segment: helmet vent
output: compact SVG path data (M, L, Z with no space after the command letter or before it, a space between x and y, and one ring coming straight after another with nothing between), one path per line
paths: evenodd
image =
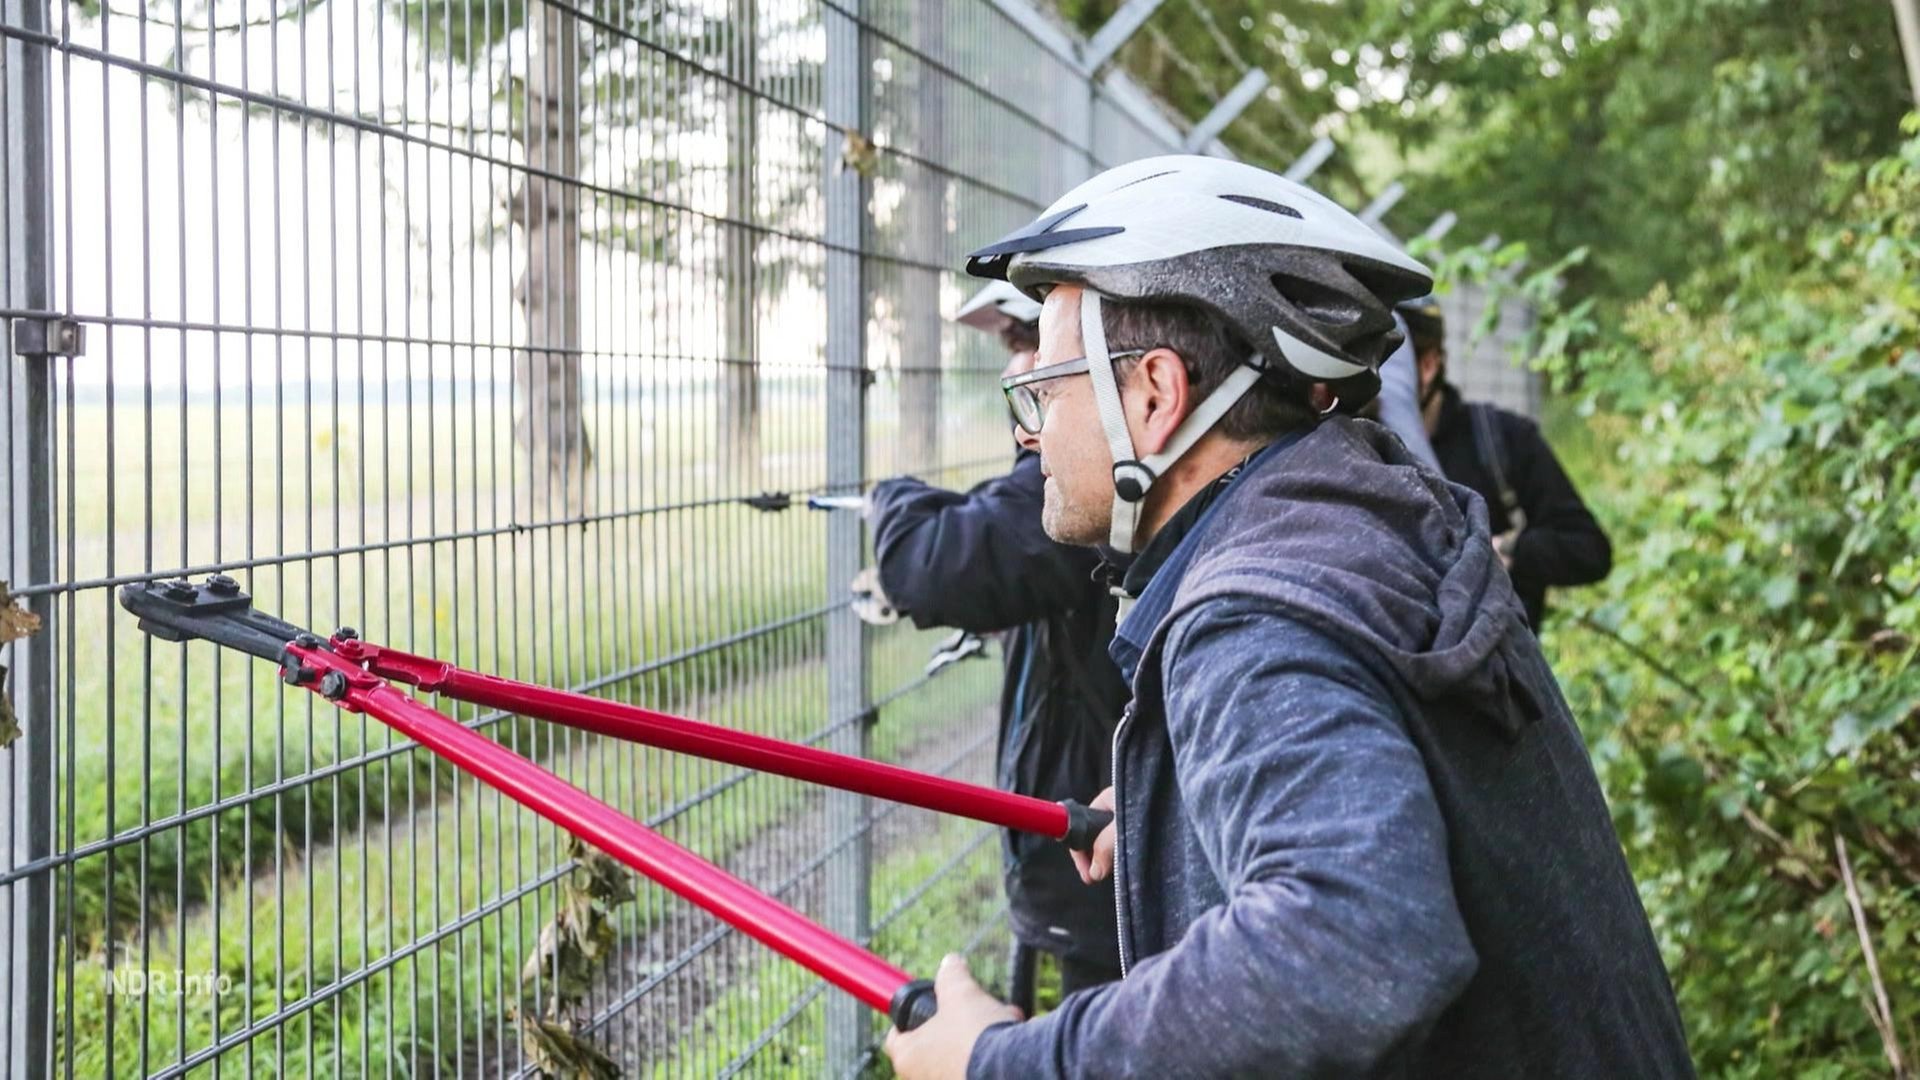
M1177 170L1170 169L1150 174L1117 186L1113 191L1117 191L1169 175L1173 175Z
M1268 200L1252 196L1228 194L1217 196L1224 200L1257 209L1263 210L1280 215L1303 220L1303 215L1294 208Z
M1270 280L1280 296L1309 318L1329 329L1350 327L1361 322L1366 314L1360 303L1345 291L1306 278L1283 274L1274 274Z
M1364 288L1387 303L1397 303L1403 300L1410 284L1406 275L1390 267L1359 261L1346 261L1341 267ZM1433 301L1429 295L1426 300ZM1433 302L1436 309L1438 302Z

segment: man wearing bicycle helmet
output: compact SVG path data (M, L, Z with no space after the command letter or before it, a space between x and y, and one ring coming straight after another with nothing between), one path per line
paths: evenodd
M1299 185L1240 163L1186 156L1137 161L1085 181L1023 230L975 254L968 268L1045 297L1035 370L1003 382L1048 476L1043 517L1054 539L1138 552L1123 580L1124 610L1112 651L1135 696L1114 737L1114 822L1084 871L1115 879L1123 981L1071 995L1048 1017L1021 1023L949 957L935 981L939 1013L912 1034L891 1033L887 1047L900 1076L1690 1076L1692 1071L1670 985L1580 737L1489 542L1484 505L1414 462L1382 427L1347 417L1376 392L1380 361L1399 343L1391 305L1429 290L1429 273L1335 204Z

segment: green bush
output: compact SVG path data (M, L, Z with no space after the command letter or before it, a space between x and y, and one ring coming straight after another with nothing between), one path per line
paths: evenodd
M1920 1050L1920 520L1920 137L1897 154L1867 167L1833 167L1830 211L1778 271L1751 274L1717 299L1682 300L1696 290L1660 288L1604 324L1590 304L1555 311L1541 278L1531 285L1548 310L1534 343L1537 361L1567 393L1564 449L1615 538L1616 566L1604 586L1570 594L1546 641L1587 736L1671 971L1701 1071L1716 1076L1851 1076L1885 1072L1897 1052L1911 1069Z

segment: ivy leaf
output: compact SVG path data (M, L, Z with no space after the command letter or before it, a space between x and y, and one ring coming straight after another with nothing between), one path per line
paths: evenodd
M1797 592L1797 578L1789 575L1778 575L1769 579L1762 590L1761 598L1769 610L1778 611L1788 606L1793 600Z
M1869 735L1856 712L1843 712L1835 721L1825 745L1826 752L1831 756L1838 757L1851 753L1863 745Z

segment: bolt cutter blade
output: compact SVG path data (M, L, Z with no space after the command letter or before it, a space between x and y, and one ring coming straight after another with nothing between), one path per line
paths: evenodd
M233 579L217 574L198 585L183 579L129 584L120 589L120 605L138 617L140 629L162 640L181 642L202 639L239 650L259 658L279 663L287 645L305 632L299 627L253 609L250 596L242 591Z

